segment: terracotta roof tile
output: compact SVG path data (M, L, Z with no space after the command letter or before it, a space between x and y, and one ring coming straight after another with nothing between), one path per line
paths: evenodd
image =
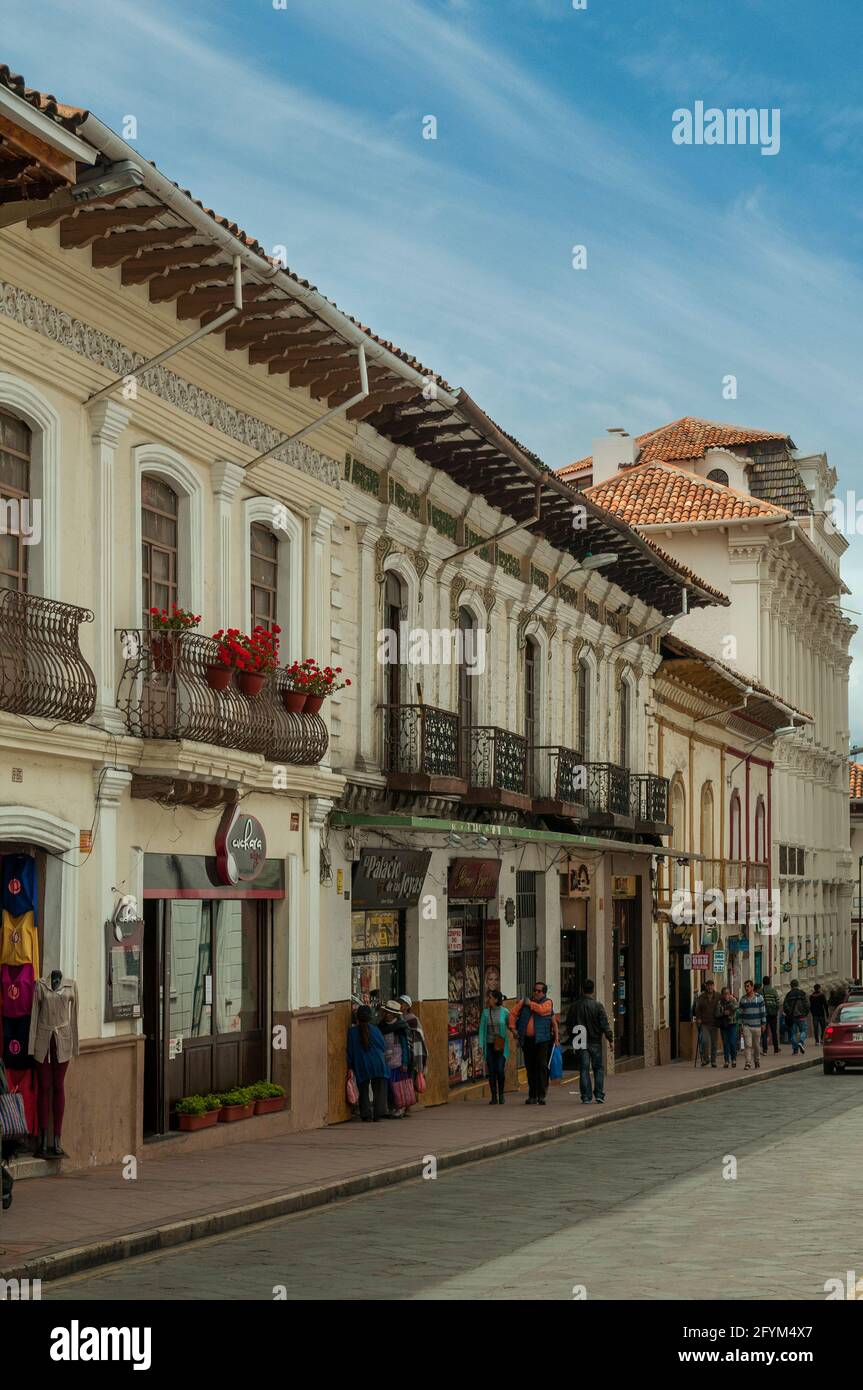
M0 85L24 100L54 121L73 133L89 113L87 111L57 102L56 98L49 94L45 94L26 86L23 77L11 71L8 65L0 63Z
M646 463L621 472L603 482L586 489L586 495L634 526L689 522L717 521L763 517L788 517L786 510L734 488L698 477L681 468L665 463Z
M761 441L777 441L792 449L794 444L784 432L760 430L708 421L694 417L684 417L635 438L639 449L636 464L657 460L668 461L696 460L703 457L709 448L732 448L736 445L756 444ZM591 466L593 458L589 456L565 466L559 473L565 477Z
M752 676L701 650L674 634L669 634L663 641L663 647L674 654L705 662L722 671L737 683L744 682L754 692L774 702L811 723L814 723L813 715L789 702L785 697L778 694L756 680Z
M859 800L863 799L863 765L851 762L850 767L850 798L854 800Z

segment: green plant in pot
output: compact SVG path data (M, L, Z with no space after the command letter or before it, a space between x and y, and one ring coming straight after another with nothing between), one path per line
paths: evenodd
M220 1094L222 1107L219 1113L219 1121L229 1123L250 1118L254 1112L254 1100L249 1087L238 1087Z
M260 1081L249 1088L255 1103L255 1114L258 1115L278 1112L284 1109L285 1103L285 1091L283 1087L275 1083L267 1081Z
M193 1131L211 1127L217 1123L222 1102L217 1097L194 1095L182 1098L175 1103L175 1110L179 1129L183 1131Z
M182 634L194 629L200 624L201 617L181 608L174 602L170 610L153 607L149 610L149 646L153 672L168 673L173 671Z

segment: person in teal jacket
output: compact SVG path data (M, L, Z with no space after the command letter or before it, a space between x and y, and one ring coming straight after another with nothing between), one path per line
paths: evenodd
M479 1030L479 1044L485 1057L491 1095L490 1104L504 1104L505 1070L509 1052L509 1011L503 1007L503 995L498 990L487 990L486 995L486 1006L482 1011Z

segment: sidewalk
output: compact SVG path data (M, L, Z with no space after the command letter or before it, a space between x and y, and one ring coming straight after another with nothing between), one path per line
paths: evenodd
M583 1107L573 1075L550 1087L546 1107L524 1106L525 1091L509 1094L503 1109L482 1101L417 1110L405 1119L368 1125L356 1121L314 1131L229 1146L207 1152L139 1160L137 1180L123 1179L121 1164L17 1183L12 1208L0 1217L0 1277L53 1278L278 1217L395 1183L420 1178L426 1156L434 1155L439 1170L571 1134L588 1127L699 1099L716 1091L762 1083L771 1077L820 1064L821 1048L810 1043L804 1058L793 1058L789 1048L763 1059L760 1071L711 1069L682 1062L608 1078L607 1103Z

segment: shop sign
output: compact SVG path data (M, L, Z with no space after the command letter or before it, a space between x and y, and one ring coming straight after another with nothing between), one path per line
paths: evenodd
M590 896L590 875L586 864L582 863L576 867L571 865L568 872L568 896L577 898Z
M725 949L716 949L713 953L713 969L717 972L723 972L727 969L726 962L726 958L727 954Z
M353 871L352 899L354 907L403 908L417 906L431 858L431 850L395 849L363 849Z
M450 863L448 891L450 899L462 899L473 898L490 899L497 896L500 865L499 859L475 859L457 858Z
M710 961L710 957L709 953L694 953L684 955L684 969L697 970L704 970L709 969Z
M134 898L122 898L113 919L105 923L105 955L106 971L105 1022L140 1017L142 1009L143 954L144 922L138 917L129 915Z
M238 803L226 809L216 835L217 874L221 882L227 885L254 880L264 867L267 847L265 833L261 822L255 817L242 811Z
M447 927L447 949L449 953L460 953L463 949L463 929L461 925Z
M627 899L632 899L636 897L636 875L628 875L626 876L613 876L612 881L612 897L616 899L624 898Z

